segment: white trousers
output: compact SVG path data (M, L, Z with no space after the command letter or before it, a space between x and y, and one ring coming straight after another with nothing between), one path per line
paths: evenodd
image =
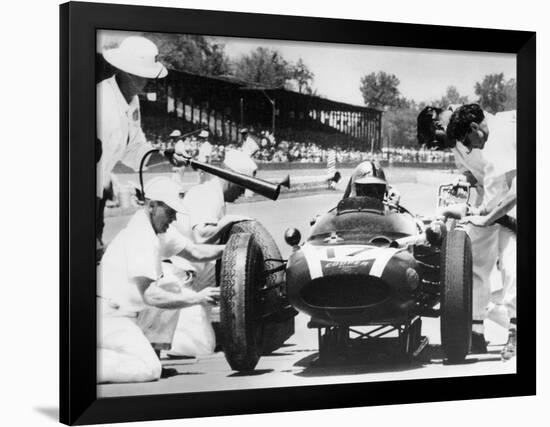
M98 353L97 380L99 384L108 382L115 383L138 382L156 381L161 377L162 366L150 343L136 323L136 318L117 314L117 310L106 307L98 298L99 315L98 320L98 343L97 347Z
M498 277L502 287L500 301L493 301L506 307L508 318L516 316L516 237L514 233L499 225L495 225L487 227L477 227L470 225L466 228L472 243L473 269L473 320L485 320L488 314L487 308L491 299L491 278L498 261Z
M516 303L517 295L516 291L517 279L517 266L516 253L517 245L516 234L502 227L499 233L499 261L498 268L502 282L502 288L497 298L492 298L492 302L495 304L497 309L501 308L506 311L508 319L516 317Z
M172 346L169 355L200 356L208 355L213 353L216 346L215 335L210 318L211 307L206 306L201 304L184 308L181 309L172 342ZM191 288L196 291L200 291L206 287L215 285L215 262L209 262L207 263L194 263L197 274Z

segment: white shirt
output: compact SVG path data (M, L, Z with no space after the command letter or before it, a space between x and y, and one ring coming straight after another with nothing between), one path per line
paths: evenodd
M473 202L474 206L479 206L483 200L485 172L486 161L480 149L472 149L471 151L459 141L457 141L455 147L451 148L454 155L455 163L460 173L463 173L468 171L472 173L477 182L475 187L478 195L477 199Z
M177 216L177 220L171 224L166 232L159 235L160 247L160 254L162 258L170 258L178 254L187 247L189 246L192 237L189 225L189 216L178 213Z
M484 203L488 210L492 210L502 199L512 186L515 186L515 181L510 185L506 175L515 175L517 169L516 160L517 159L516 152L516 116L515 111L509 111L486 116L489 133L488 139L483 150L483 155L486 160L484 172L484 184L485 190ZM509 213L515 216L515 208Z
M189 189L185 194L183 201L186 210L189 214L189 225L191 228L199 224L210 223L217 224L220 219L225 215L225 203L221 179L214 177Z
M190 244L194 240L193 227L200 224L211 223L217 224L220 219L225 215L225 202L223 196L223 191L221 181L217 178L212 178L209 180L195 186L185 193L183 201L187 215L178 213L176 221L170 226L166 233L159 236L161 247L161 257L166 258L173 257L178 254Z
M243 152L247 154L252 157L259 149L258 145L253 138L252 138L249 134L243 143L241 148Z
M137 277L145 277L155 281L161 276L161 260L159 251L160 247L159 240L145 211L140 209L107 247L100 264L100 275L101 279L98 284L98 295L120 307L120 312L130 315L134 315L146 307L141 294L133 279Z
M138 170L143 155L153 147L147 142L141 126L139 99L136 94L128 104L121 92L114 76L101 82L96 85L97 99L97 136L102 144L102 156L98 163L97 178L97 196L102 197L103 189L108 187L110 180L110 175L117 162L121 161L130 168Z
M212 156L212 146L206 139L200 146L198 156L198 161L205 162L211 159L206 159Z

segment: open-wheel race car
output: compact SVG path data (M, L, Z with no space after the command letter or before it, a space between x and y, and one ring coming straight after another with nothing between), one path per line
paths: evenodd
M221 310L226 358L234 370L249 370L254 368L270 337L264 325L266 320L292 322L294 314L290 306L311 317L308 327L318 329L320 362L330 362L334 356L344 356L356 341L374 341L390 334L397 335L398 351L407 358L417 355L428 342L421 334L421 317L440 317L442 349L448 362L462 362L469 352L472 326L472 259L470 239L465 231L453 221L422 221L398 204L369 197L348 197L341 200L336 207L316 219L305 242L300 244L301 234L295 229L286 230L285 239L294 249L286 263L274 245L270 251L265 251L265 229L257 233L258 223L238 225L229 238L222 263L220 282L222 287ZM441 186L439 194L439 207L448 205L452 186ZM277 348L288 338L291 328L276 338L270 350Z
M403 356L413 357L428 343L421 335L421 317L441 317L441 344L446 357L450 362L461 362L469 352L472 320L472 260L470 240L466 232L449 221L449 230L444 222L426 225L401 206L368 197L351 197L343 199L336 207L315 221L306 242L292 253L287 264L287 290L290 302L295 308L311 317L309 326L319 329L319 353L321 362L344 352L353 339L361 340L376 339L396 331ZM354 326L371 326L367 331L358 331Z

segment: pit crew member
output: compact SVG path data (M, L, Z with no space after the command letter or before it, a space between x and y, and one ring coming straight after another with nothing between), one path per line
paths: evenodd
M134 214L126 226L113 240L107 248L99 266L98 301L98 382L141 382L159 380L162 368L159 360L148 340L137 324L137 314L148 306L163 308L176 309L193 305L213 303L219 295L219 289L208 287L199 292L183 290L176 284L162 279L160 246L159 235L165 232L176 217L176 213L184 213L184 207L179 195L179 186L169 178L161 177L150 181L146 187L146 205Z
M146 38L138 36L132 36L123 40L117 48L105 50L103 56L107 62L117 69L115 74L111 77L98 83L96 87L97 95L97 172L98 182L97 187L96 226L98 249L101 254L103 245L102 238L104 223L103 213L106 199L106 193L110 186L110 176L116 163L120 161L137 171L143 155L153 147L147 142L141 127L140 107L138 95L142 92L148 81L165 77L167 73L166 67L155 59L159 52L155 44ZM168 150L164 152L171 162L176 163L184 159L178 155L174 155L174 150Z
M469 104L461 107L451 116L447 129L447 134L449 138L459 141L470 150L477 149L481 151L486 162L484 170L484 201L478 211L478 215L464 217L463 221L481 230L495 228L498 239L497 245L500 268L502 274L504 301L510 323L508 341L502 351L502 358L507 361L515 356L517 335L516 318L516 235L514 231L494 222L508 214L515 219L516 191L516 122L514 114L503 114L491 115L486 113L476 104Z

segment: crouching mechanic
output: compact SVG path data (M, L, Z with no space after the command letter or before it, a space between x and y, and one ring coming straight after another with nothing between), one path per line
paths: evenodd
M495 229L497 254L502 277L503 293L503 305L506 309L510 323L508 341L502 351L502 359L507 360L513 358L516 353L516 235L509 227L495 223L506 216L508 225L515 223L516 187L516 121L513 112L495 115L485 114L477 104L470 104L461 107L452 114L447 129L447 134L449 138L459 141L470 150L480 149L486 162L484 169L484 195L483 204L475 211L476 215L465 217L462 222L470 225L479 230ZM486 289L484 301L489 302L489 295Z
M234 202L245 193L245 188L239 185L210 174L204 174L202 183L189 189L185 195L183 201L189 216L189 222L179 221L179 216L176 225L184 235L191 232L192 239L198 243L212 243L217 241L234 222L252 219L248 217L237 215L226 215L226 203ZM257 169L257 165L248 154L239 150L226 150L223 165L232 171L253 177Z
M378 199L382 201L386 200L391 203L399 204L400 198L399 192L387 182L384 171L377 162L370 161L366 161L359 164L353 171L344 194L343 198L354 197L370 197Z
M164 238L164 244L176 254L189 238L196 244L216 243L235 222L252 219L247 217L235 215L226 215L226 203L231 203L238 199L245 191L244 187L206 173L202 177L202 183L191 188L186 192L183 201L187 215L178 215L176 223L168 232ZM180 313L169 356L198 356L214 351L215 342L207 337L214 337L214 332L209 319L216 316L209 312L212 307L190 307L180 311ZM227 150L224 161L224 166L229 169L238 173L252 176L257 169L256 165L249 155L239 150ZM215 262L192 262L197 274L193 289L199 290L209 286L215 286ZM183 268L181 257L172 257L171 260L175 268Z
M170 309L177 309L190 306L212 304L219 297L219 289L209 287L197 292L181 288L178 283L172 283L162 279L160 247L159 235L165 232L176 217L176 213L184 214L184 207L179 195L180 187L169 178L156 178L146 185L146 203L144 208L135 213L125 228L115 237L106 250L99 267L98 300L98 382L141 382L158 380L161 375L162 367L158 358L145 335L137 324L137 315L148 306Z

